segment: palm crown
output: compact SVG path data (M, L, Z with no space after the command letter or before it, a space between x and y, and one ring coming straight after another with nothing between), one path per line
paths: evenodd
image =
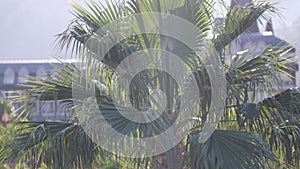
M299 141L300 135L299 124L298 99L300 94L298 89L289 89L273 96L270 95L281 89L279 74L284 74L292 62L283 55L289 50L291 46L286 46L279 50L274 50L270 45L261 53L253 57L248 54L252 51L234 54L227 51L229 43L246 30L256 19L268 19L269 15L277 11L272 4L265 2L252 3L245 7L233 7L228 9L225 20L225 24L220 26L215 32L211 32L214 22L214 1L208 0L197 1L191 0L130 0L123 3L111 2L89 2L86 9L75 3L73 13L75 19L70 24L65 31L57 36L58 47L69 50L73 56L80 59L79 65L62 63L63 67L58 67L58 72L56 76L47 80L37 79L30 79L32 84L22 97L17 97L16 101L29 100L20 116L29 112L33 99L50 100L56 99L65 101L71 110L81 112L67 122L18 122L17 125L25 126L22 133L15 137L12 148L0 154L3 159L19 156L28 160L35 156L33 165L43 162L54 168L91 168L98 164L107 165L106 161L112 161L111 166L130 168L267 168L282 166L299 166ZM89 130L85 131L87 123L96 124L104 118L111 127L124 135L143 138L150 137L162 133L174 123L178 117L188 120L178 114L180 109L186 110L192 107L196 107L187 136L182 139L171 149L164 153L150 157L146 157L136 159L114 155L97 146L94 141L98 138L90 138ZM177 39L153 32L134 34L114 43L100 59L97 49L89 43L92 38L105 39L109 45L115 36L107 38L107 30L112 31L112 35L117 34L107 27L110 23L135 14L141 14L155 12L178 17L188 21L198 30L194 37L196 47L192 49ZM122 74L132 79L128 87L128 92L124 92L119 85L120 72L117 67L138 51L148 57L156 57L154 61L160 61L164 58L169 67L174 67L173 54L182 61L182 65L176 65L178 69L182 66L189 72L181 86L178 82L164 70L147 69L133 75L126 73ZM210 108L214 107L215 88L213 82L217 77L210 76L209 67L199 58L199 54L196 49L205 49L208 44L214 52L208 56L212 60L220 60L220 68L224 73L224 86L220 87L226 95L221 116L210 118L209 113ZM161 116L151 123L137 123L127 119L119 111L125 112L129 115L152 108L160 109L161 105L165 105ZM149 30L148 26L150 22L164 24L164 15L155 18L147 17L138 20L137 25L120 24L119 30L133 29L142 32ZM212 123L216 130L205 142L199 141L205 124L218 119L218 123ZM74 99L74 95L85 95L87 90L91 90L95 99L96 105L88 105L79 97ZM165 93L166 99L153 94L157 88ZM131 57L137 60L132 60L124 70L129 70L132 63L141 64L136 57ZM185 93L192 97L187 101L182 99ZM94 109L100 109L101 118L95 113ZM232 59L230 64L224 62L228 57ZM119 140L118 144L127 143L126 140ZM144 49L154 49L154 54ZM194 99L196 104L188 104ZM172 56L165 57L166 53ZM104 142L109 140L100 140Z

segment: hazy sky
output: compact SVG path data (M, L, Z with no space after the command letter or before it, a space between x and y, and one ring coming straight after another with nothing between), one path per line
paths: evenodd
M70 13L71 9L70 0L0 0L0 60L13 59L47 59L52 56L56 56L56 52L54 49L54 35L62 32L73 17ZM279 3L278 7L282 10L282 15L287 19L278 21L278 18L274 18L274 28L278 36L297 43L296 36L289 34L289 32L294 32L298 35L298 31L291 26L294 24L298 24L297 19L300 15L300 0L277 0ZM82 4L83 4L84 0L74 0Z

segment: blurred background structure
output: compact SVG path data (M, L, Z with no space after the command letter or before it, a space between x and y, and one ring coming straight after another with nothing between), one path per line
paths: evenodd
M276 35L274 30L273 23L273 18L271 18L264 24L265 26L260 31L259 27L258 22L253 23L247 30L233 41L231 42L230 47L230 52L234 54L238 52L248 50L251 55L255 56L261 53L270 45L274 50L278 50L286 46L291 46L290 50L285 54L285 57L293 56L297 55L296 50L293 43L288 42L284 39L282 39ZM283 81L284 85L284 89L293 88L291 87L300 86L300 75L298 72L299 62L298 64L295 56L293 59L294 63L290 65L288 72L292 79L282 76ZM250 3L255 2L252 0L231 0L231 4L230 7L237 6L245 7ZM219 19L221 23L223 19Z
M60 63L56 60L47 60L0 60L0 98L4 98L10 102L11 97L21 94L17 91L27 89L26 85L30 85L30 82L27 81L29 77L38 77L44 79L50 78L50 77L55 75L56 66L60 66ZM69 118L66 114L66 108L62 102L56 100L42 101L37 100L34 104L33 110L31 112L29 119L32 120L65 120ZM11 102L14 109L17 110L24 104L22 102Z

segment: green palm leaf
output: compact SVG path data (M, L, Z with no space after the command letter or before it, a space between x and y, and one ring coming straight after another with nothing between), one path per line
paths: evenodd
M220 34L215 37L214 41L216 49L219 51L225 48L228 44L242 33L248 29L255 21L261 17L263 18L267 18L267 13L271 14L276 12L276 8L274 8L272 3L268 2L264 2L260 1L256 5L252 3L246 7L232 7L228 12L226 18L224 27L220 28L220 29L218 33Z
M159 134L169 127L173 120L168 114L175 116L179 108L188 109L189 103L179 103L183 91L192 92L199 91L201 96L199 103L200 109L194 127L200 131L206 120L211 100L210 80L204 65L194 51L174 38L152 33L134 35L119 42L109 49L102 60L95 56L96 51L92 47L88 48L87 42L92 37L105 38L105 25L116 20L133 14L149 12L159 12L178 16L190 22L200 30L194 38L199 47L205 47L205 42L212 41L220 55L213 56L224 60L225 55L224 51L228 44L242 33L256 20L267 18L267 14L277 12L272 4L267 2L259 2L244 8L238 7L233 7L229 9L224 25L211 39L209 34L214 22L214 4L212 0L197 1L193 0L129 0L121 4L109 1L103 3L99 1L87 3L85 8L73 2L74 12L74 19L62 34L57 35L57 43L60 50L65 49L81 61L85 69L81 70L77 66L62 63L62 67L57 67L58 71L56 76L45 80L32 78L21 96L15 98L16 101L27 101L23 108L25 112L29 112L35 100L62 100L85 115L86 119L74 117L71 122L32 122L20 123L25 127L12 143L16 145L10 153L12 157L23 157L28 160L34 156L35 167L40 160L54 168L91 168L97 157L101 156L101 152L83 130L86 125L95 124L105 121L118 132L128 136L139 137L149 137ZM247 54L232 56L232 65L222 64L226 70L227 89L228 89L227 107L224 111L224 116L216 131L206 143L199 143L200 132L195 132L190 138L187 146L184 139L181 144L165 154L150 158L138 159L125 159L121 157L115 157L126 168L176 167L171 160L184 158L188 154L191 159L181 163L179 167L205 168L269 168L278 162L271 150L278 156L281 164L288 163L299 167L299 132L298 91L290 90L276 96L257 103L254 98L269 96L275 86L280 86L279 74L285 74L291 62L288 58L281 57L291 47L287 46L275 51L270 46L261 54L251 58ZM133 77L128 94L118 90L118 75L115 70L121 62L133 53L149 48L166 50L180 57L197 82L197 88L187 80L182 90L167 73L158 70L146 70ZM139 124L125 118L119 111L120 110L132 116L136 114L138 110L146 110L154 103L149 95L155 89L160 89L166 92L167 99L167 108L161 117L148 124ZM133 26L142 32L146 29L146 25L154 21L163 24L163 17L151 18L146 17ZM79 94L94 101L95 105L86 104L84 100L76 100L79 104L74 106L73 99L74 85ZM156 53L155 57L161 58L163 53ZM74 78L79 79L78 84L73 82ZM126 24L119 26L127 30ZM84 92L91 88L93 93ZM96 74L93 79L88 76L92 74ZM264 139L271 146L270 150ZM245 132L249 130L258 134ZM186 146L190 147L186 150L182 150ZM106 152L106 156L114 157ZM108 43L113 39L107 38ZM116 104L115 100L122 100ZM242 131L233 131L235 129Z
M218 169L241 168L268 168L267 158L268 159L276 161L276 159L274 155L264 140L263 140L256 134L252 133L235 131L223 130L216 130L213 134L205 143L199 143L198 140L201 134L195 134L195 136L190 139L190 150L191 168L196 169L200 168L203 169L212 169L210 168Z
M12 148L11 157L21 157L25 160L30 160L34 168L39 167L37 165L42 162L54 168L79 168L79 166L86 168L91 168L93 162L96 158L97 151L96 146L83 130L80 125L74 123L52 122L20 122L19 124L24 127L21 130L26 131L21 134L16 135L14 140L11 144Z

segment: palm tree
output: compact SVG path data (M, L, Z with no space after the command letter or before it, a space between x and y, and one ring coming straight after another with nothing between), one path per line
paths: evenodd
M57 36L58 46L62 49L67 49L80 60L79 65L62 63L63 67L58 67L57 75L49 79L30 79L32 84L17 101L28 100L21 115L29 112L34 99L47 100L63 100L74 113L74 117L67 122L40 121L36 122L19 122L15 125L24 126L24 133L17 135L12 143L13 150L2 153L1 159L18 158L29 161L37 168L42 162L53 168L92 168L98 165L119 168L226 168L258 168L299 167L299 150L300 142L298 89L289 89L273 96L269 95L282 88L279 75L285 74L291 62L289 58L283 57L290 46L286 46L279 50L268 47L261 53L253 57L248 52L231 54L228 50L229 43L246 30L256 19L268 19L268 16L277 12L270 2L251 3L246 7L233 7L227 10L225 22L216 32L210 32L214 24L214 0L197 0L129 0L122 3L112 2L87 2L87 9L73 2L74 19L65 31ZM130 144L134 138L149 138L164 132L174 124L181 125L184 130L190 124L188 132L178 141L173 141L177 137L171 136L166 140L176 143L173 148L152 156L133 148L134 144ZM220 66L213 68L223 70L224 86L218 86L226 95L221 116L212 116L210 109L219 107L214 100L216 96L214 83L220 76L211 76L211 67L199 56L204 55L199 48L208 51L208 61L220 60ZM193 40L195 46L191 47L176 38L166 35L173 35L171 27L165 34L158 32L172 15L193 26L198 31L190 33L188 27L175 28L180 40L181 33ZM127 73L143 64L134 54L140 52L138 58L144 56L158 62L163 60L167 69L143 69L134 74ZM163 110L157 119L148 123L140 123L129 120L128 116L137 116L139 112L151 109L161 110L161 105ZM111 135L102 135L107 126L130 139L116 139ZM170 69L181 75L181 67L189 73L182 76L184 83L178 83L177 79L167 73ZM216 128L212 135L203 140L203 132L206 126ZM120 84L127 79L131 79L126 93ZM180 110L188 112L195 110L190 118L182 117ZM155 152L161 145L145 145ZM133 156L123 155L120 151L131 152ZM130 59L124 70L119 67ZM230 64L226 63L226 58L232 59ZM165 92L165 99L158 93ZM176 58L182 61L177 66ZM106 125L98 127L105 120ZM119 27L115 27L112 23L117 23ZM124 34L125 38L117 39ZM119 77L128 77L124 80ZM89 128L98 128L96 131ZM152 15L156 12L160 15ZM150 27L155 25L160 27Z

